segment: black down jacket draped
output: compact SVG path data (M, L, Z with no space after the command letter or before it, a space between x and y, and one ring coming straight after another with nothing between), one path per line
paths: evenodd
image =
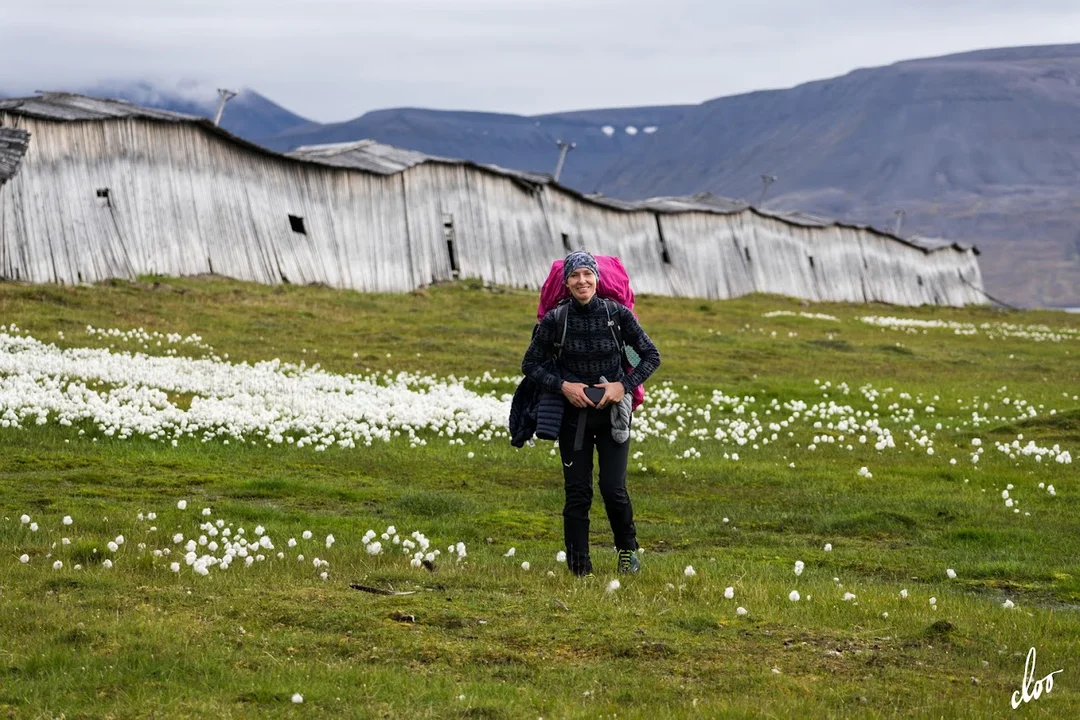
M539 385L526 376L515 391L512 401L509 422L510 441L512 446L520 448L534 436L546 440L556 440L559 435L564 407L564 399L561 393L555 393L542 390Z

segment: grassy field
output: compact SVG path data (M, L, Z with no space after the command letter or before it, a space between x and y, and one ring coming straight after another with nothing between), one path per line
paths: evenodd
M0 426L0 717L389 717L418 718L1007 717L1031 646L1038 649L1035 679L1060 669L1051 691L1015 710L1031 717L1080 717L1080 474L1062 453L1080 454L1080 316L1061 313L816 304L757 296L724 302L641 297L637 314L664 356L638 419L629 480L643 553L643 572L610 591L615 559L599 494L593 507L594 580L573 579L560 562L562 479L550 442L515 450L503 436L428 430L356 447L298 447L248 433L243 440L108 436L91 421ZM361 294L314 287L264 287L216 279L149 279L80 289L0 284L0 322L58 348L106 348L164 356L157 345L87 332L87 327L201 335L202 344L176 345L180 356L214 355L224 364L276 359L388 384L386 371L454 378L482 397L510 393L535 317L536 294L465 283L398 296ZM274 539L265 561L195 574L171 536L199 537L201 522L215 521L256 541L256 525ZM361 537L392 525L403 538L418 530L442 550L431 573L397 550L370 556ZM953 328L896 329L863 321L867 316L961 323ZM869 427L887 428L895 446L876 449ZM188 393L165 391L181 411L196 401ZM351 589L353 583L412 595L378 595ZM461 540L469 550L460 563L446 549ZM763 424L751 438L743 422Z

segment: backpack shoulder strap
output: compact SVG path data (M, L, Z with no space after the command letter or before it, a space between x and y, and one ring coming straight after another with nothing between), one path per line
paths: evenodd
M555 317L556 327L560 328L559 333L555 341L555 354L554 356L557 360L561 355L562 348L565 340L569 311L569 302L561 301L555 310Z
M618 313L613 319L609 302L606 298L601 298L607 315L607 323L618 348L621 354L624 350L624 345L621 332L621 326L618 320Z

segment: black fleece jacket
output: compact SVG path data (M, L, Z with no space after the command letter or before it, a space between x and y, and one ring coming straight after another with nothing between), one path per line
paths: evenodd
M565 376L571 376L588 385L594 385L602 375L611 381L620 380L628 393L643 382L660 366L660 355L655 345L642 329L630 310L615 301L607 300L612 319L620 324L623 343L637 351L641 362L628 374L624 373L618 346L607 324L608 317L601 298L595 295L585 306L571 299L567 320L567 327L559 365ZM556 326L554 308L544 316L524 357L521 368L523 373L546 391L561 392L563 378L550 372L543 364L554 354L554 343L562 329Z

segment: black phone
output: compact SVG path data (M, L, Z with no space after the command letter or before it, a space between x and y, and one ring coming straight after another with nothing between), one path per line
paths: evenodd
M596 406L602 400L605 394L605 388L586 386L584 389L584 393L588 399Z

